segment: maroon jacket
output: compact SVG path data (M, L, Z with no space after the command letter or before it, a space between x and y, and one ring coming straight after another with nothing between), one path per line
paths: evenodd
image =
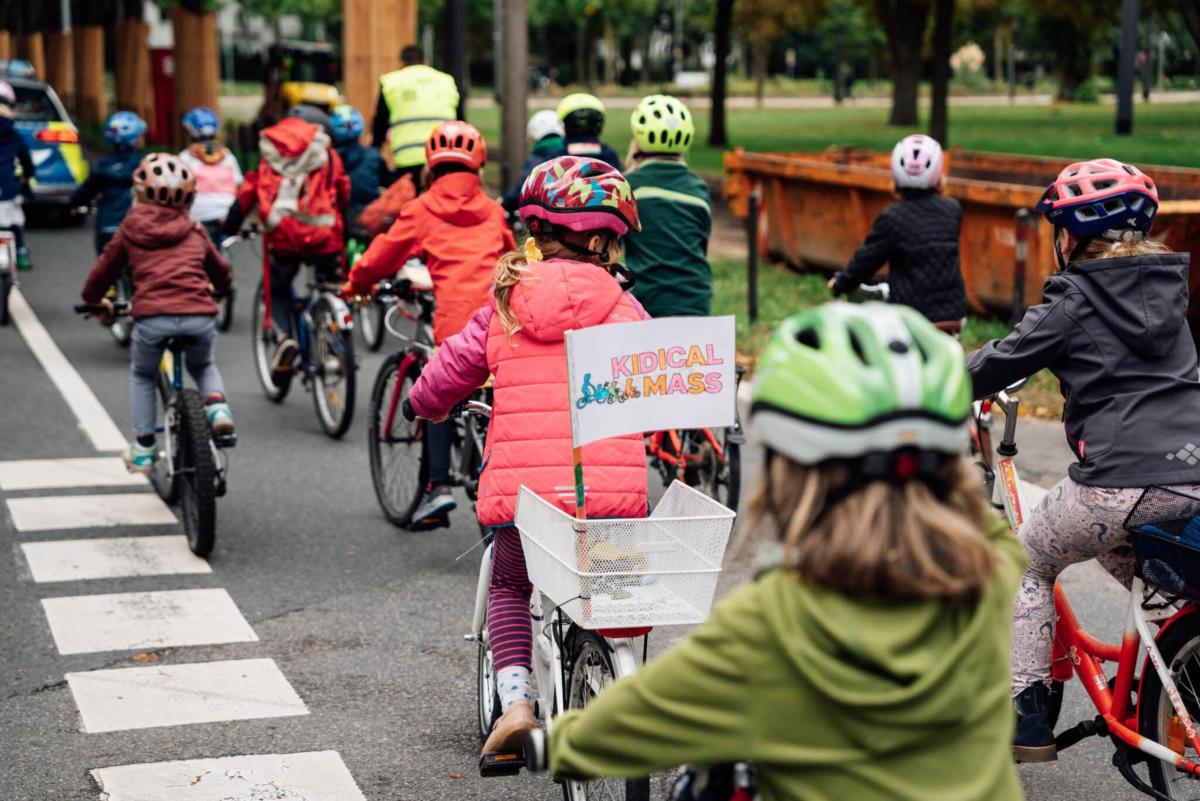
M97 304L127 266L130 270L134 290L131 313L134 318L170 315L215 315L219 310L207 285L212 284L219 295L229 290L232 277L230 265L217 251L199 224L193 222L186 211L152 204L139 203L134 205L88 275L82 293L83 302Z

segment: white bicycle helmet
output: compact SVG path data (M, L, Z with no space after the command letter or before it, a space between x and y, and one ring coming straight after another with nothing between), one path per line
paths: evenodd
M15 91L9 83L0 80L0 103L10 106L15 106L16 102L16 96Z
M896 144L892 153L891 168L895 184L900 189L928 190L936 188L940 181L943 165L943 149L934 138L919 134L915 134L906 137Z
M548 136L552 135L565 136L565 130L555 111L550 109L543 109L532 115L527 124L527 137L531 143L536 143Z

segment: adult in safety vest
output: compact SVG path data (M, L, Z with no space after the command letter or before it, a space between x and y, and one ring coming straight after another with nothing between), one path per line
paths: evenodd
M424 64L422 51L415 44L403 47L400 56L403 68L384 74L380 80L380 92L372 128L373 144L380 148L386 143L390 150L396 178L411 173L415 186L421 186L421 172L425 164L425 143L434 128L445 121L456 119L459 100L459 92L453 77Z

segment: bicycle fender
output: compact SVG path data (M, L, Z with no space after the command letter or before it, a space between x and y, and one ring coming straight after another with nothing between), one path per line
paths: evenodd
M329 305L341 329L346 330L353 330L354 326L353 317L348 304L335 294L327 292L322 294L323 301Z
M1193 603L1189 603L1170 618L1161 626L1155 637L1156 642L1162 639L1169 628L1185 617L1196 613L1200 607ZM1133 712L1140 720L1140 708L1144 684L1147 675L1154 671L1148 655L1143 658L1143 665L1138 678L1138 704Z

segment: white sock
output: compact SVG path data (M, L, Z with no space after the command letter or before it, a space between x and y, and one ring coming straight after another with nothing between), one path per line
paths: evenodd
M524 667L510 666L497 671L496 679L502 714L507 712L516 701L526 701L532 704L533 696L530 670Z

